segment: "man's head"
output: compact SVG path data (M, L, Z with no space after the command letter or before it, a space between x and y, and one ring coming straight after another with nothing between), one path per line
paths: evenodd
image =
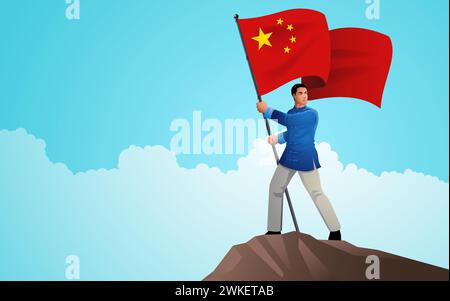
M308 98L307 87L303 84L295 84L291 89L291 93L294 99L296 107L302 107L306 106Z

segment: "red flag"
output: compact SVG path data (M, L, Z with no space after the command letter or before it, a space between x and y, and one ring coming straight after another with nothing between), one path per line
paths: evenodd
M301 80L308 88L308 97L310 100L329 97L349 97L361 99L369 102L381 108L382 97L383 91L390 67L392 55L392 44L390 38L383 34L370 30L359 28L342 28L330 31L331 51L331 60L330 73L326 83L323 87L323 82L319 81L315 78L306 77Z
M327 80L330 66L330 43L328 27L325 15L317 11L306 9L293 9L261 17L237 20L249 61L256 83L258 94L263 95L292 80L306 76L314 77L315 81L322 84Z

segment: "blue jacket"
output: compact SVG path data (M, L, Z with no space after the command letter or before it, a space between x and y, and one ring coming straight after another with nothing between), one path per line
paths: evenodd
M318 123L318 112L315 110L306 106L298 109L294 106L287 114L271 108L267 108L263 115L267 118L270 118L276 121L280 124L285 126L288 130L278 135L278 140L280 144L287 142L286 148L280 160L280 164L288 168L301 171L310 171L321 167L319 161L317 152L315 146L315 134Z

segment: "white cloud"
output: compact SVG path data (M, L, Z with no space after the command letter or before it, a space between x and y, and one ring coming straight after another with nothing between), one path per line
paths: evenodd
M225 173L202 164L193 169L186 169L179 166L173 153L161 146L143 148L131 146L120 154L117 168L94 170L74 174L63 164L50 162L45 153L45 143L21 129L14 131L0 131L0 234L2 245L0 260L0 279L64 279L65 256L74 254L80 257L81 280L99 279L197 280L202 278L212 271L231 246L243 242L266 231L268 185L275 167L270 147L263 140L257 140L249 155L238 160L238 170ZM323 188L334 206L342 225L343 238L356 245L379 249L448 268L448 219L449 185L435 177L408 170L401 172L385 172L378 176L353 164L344 167L328 143L321 143L317 146L322 167L320 173ZM312 202L304 191L299 178L295 176L289 187L301 230L322 239L328 236L327 230ZM285 205L284 232L293 229L288 209Z

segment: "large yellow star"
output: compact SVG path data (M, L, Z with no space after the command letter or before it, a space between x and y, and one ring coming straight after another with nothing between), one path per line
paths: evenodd
M271 43L270 43L269 39L273 32L265 34L262 30L263 29L259 28L259 35L255 37L252 37L253 40L258 41L258 50L259 50L265 45L272 47Z

